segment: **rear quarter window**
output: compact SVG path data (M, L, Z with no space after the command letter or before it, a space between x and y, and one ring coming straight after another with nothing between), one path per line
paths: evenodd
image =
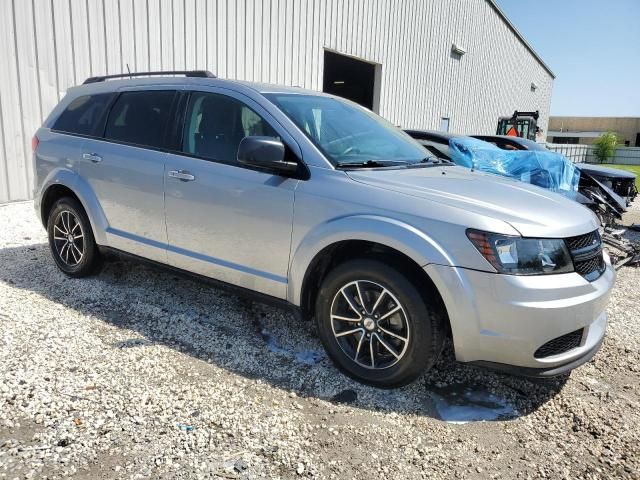
M52 130L68 133L90 136L96 135L100 136L104 127L105 115L108 107L115 95L114 93L106 93L102 94L88 95L78 97L71 102L57 119L52 127Z

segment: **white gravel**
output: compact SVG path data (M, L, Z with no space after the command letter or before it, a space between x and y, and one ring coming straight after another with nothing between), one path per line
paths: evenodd
M56 269L48 251L44 229L37 221L31 203L0 205L0 478L306 478L640 478L640 268L621 269L609 309L610 321L606 342L594 361L565 377L549 381L528 381L456 364L448 354L432 372L408 387L387 392L366 387L346 379L327 360L308 323L297 322L292 316L264 305L248 303L203 284L127 262L110 263L96 278L69 280Z

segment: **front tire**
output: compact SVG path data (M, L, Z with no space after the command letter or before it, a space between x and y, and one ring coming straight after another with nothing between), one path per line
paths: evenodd
M94 238L90 223L85 211L78 201L70 197L65 197L58 200L51 209L48 216L47 229L51 253L56 264L61 271L71 277L82 277L94 274L101 264L100 254Z
M438 359L444 344L444 326L437 299L429 300L428 293L421 294L407 276L387 264L371 259L358 259L341 264L328 274L321 286L316 303L316 319L320 337L330 357L343 372L360 382L383 388L398 387L412 382L424 371L432 367Z

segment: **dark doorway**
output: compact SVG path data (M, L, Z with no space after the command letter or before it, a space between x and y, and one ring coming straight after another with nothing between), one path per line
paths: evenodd
M372 110L374 109L376 65L350 57L334 53L329 51L324 51L324 67L323 90L324 92L346 98Z

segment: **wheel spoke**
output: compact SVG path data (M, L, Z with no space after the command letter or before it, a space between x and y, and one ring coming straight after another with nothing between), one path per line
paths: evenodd
M379 330L380 330L384 333L395 338L404 342L408 341L407 340L407 338L401 336L396 334L395 333L384 328L380 326L378 326Z
M78 220L74 218L75 224L73 228L71 229L70 233L73 233L76 229L76 228L80 227L80 225L79 221L76 221ZM81 234L80 236L82 236Z
M358 343L355 354L354 359L357 363L358 356L359 356L362 344L365 337L364 332L362 332L362 333L358 342Z
M361 320L358 318L350 318L337 315L333 315L330 317L334 320L342 321L347 322L358 322Z
M374 334L377 339L381 345L393 355L396 359L400 358L398 353L385 342L381 337L376 334Z
M352 310L357 314L359 318L362 318L360 312L356 306L353 302L353 300L345 293L344 288L344 286L341 290L341 292L343 296L347 301Z
M363 297L360 287L360 282L356 281L355 283L359 301L362 308L367 314L368 312L368 311L365 305L364 299L364 295Z
M83 253L75 244L72 244L72 248L74 249L78 252L79 256L79 259L75 261L78 262L82 259ZM75 254L74 257L75 259Z
M60 254L61 258L64 254L65 258L65 262L68 263L69 248L69 244L67 242L62 248Z
M400 305L396 305L395 307L388 312L381 316L378 320L380 321L384 320L397 312L401 310L401 309Z
M371 367L374 368L375 368L375 360L373 348L373 336L371 336L369 342L370 355L371 363Z
M375 313L383 298L387 293L387 291L388 290L384 289L382 291L376 300L376 301L371 311L371 314L375 314Z
M59 237L54 235L54 240L58 240L67 241L67 238L65 237Z
M70 230L69 212L64 211L62 215L62 219L64 227L68 233ZM66 223L65 220L65 213L66 215Z
M353 334L359 332L363 333L364 335L364 331L360 328L356 328L358 329L347 330L349 331L343 331L335 334L336 337L340 337Z
M54 225L54 230L58 229L57 230L64 235L66 235L69 233L64 231L57 225Z
M84 235L82 234L78 234L80 235L76 235L73 237L75 241L76 240L84 237Z
M71 254L76 264L79 260L78 259L76 256L75 249L74 251L74 246L72 243L70 247L69 248L69 249L71 252Z

